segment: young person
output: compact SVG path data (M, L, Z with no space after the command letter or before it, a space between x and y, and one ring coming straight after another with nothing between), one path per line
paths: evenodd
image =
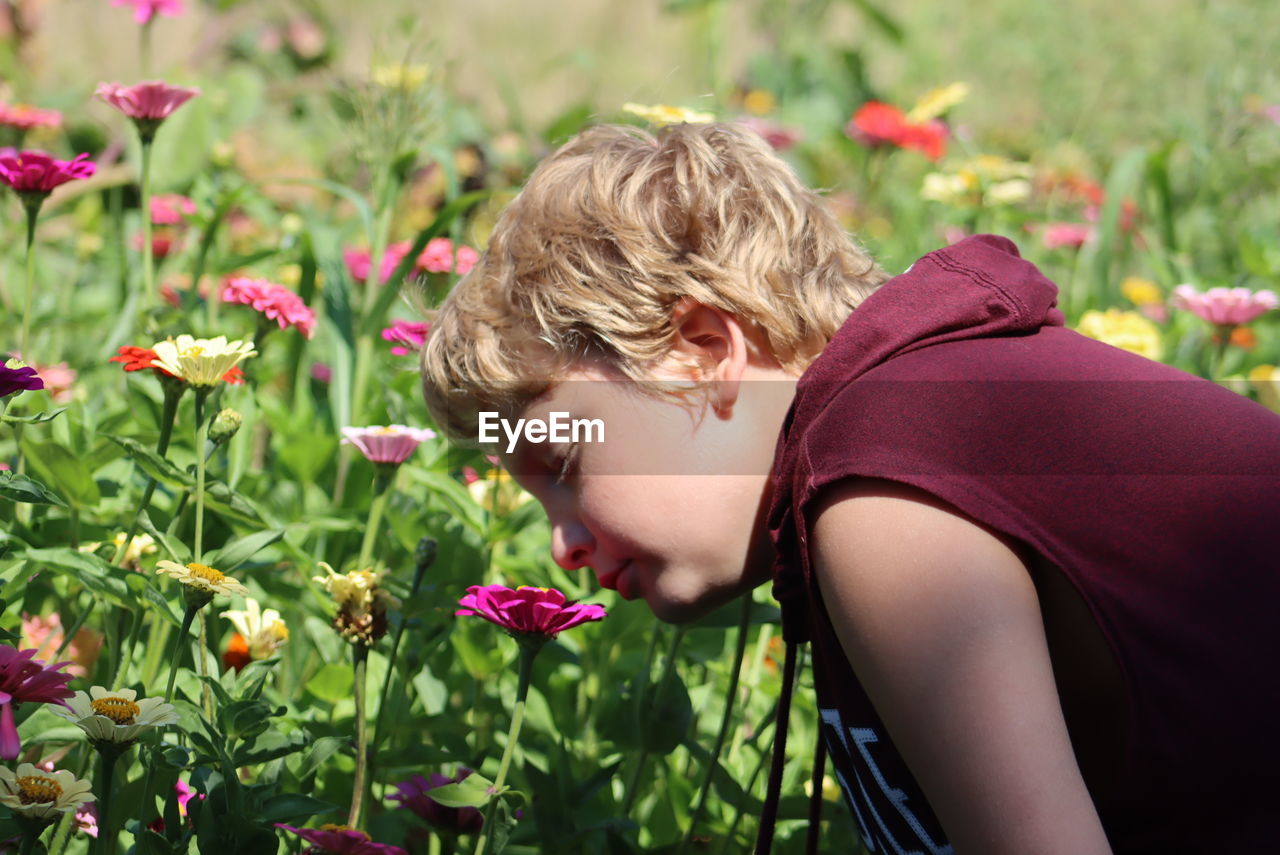
M1003 237L977 236L929 254L891 279L850 240L812 192L751 132L729 124L677 125L654 136L633 128L593 127L544 160L502 216L482 259L439 308L421 358L425 400L437 424L461 442L481 439L481 412L546 421L558 412L604 424L604 442L514 442L503 459L549 514L554 559L567 570L590 565L604 586L645 601L661 620L693 619L772 578L793 673L795 644L809 641L827 753L870 851L993 855L1280 851L1278 688L1272 665L1280 646L1280 417L1227 389L1066 330L1054 286Z

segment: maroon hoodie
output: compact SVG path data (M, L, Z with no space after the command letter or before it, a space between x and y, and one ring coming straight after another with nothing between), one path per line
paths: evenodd
M1280 852L1280 675L1280 417L1229 389L1069 331L1056 305L1057 289L1005 239L984 234L927 255L864 301L801 378L776 448L769 525L777 553L774 584L788 641L811 641L815 683L829 757L869 849L875 852L949 853L944 833L849 666L822 603L807 549L808 505L825 484L857 476L893 479L923 489L1038 554L1075 587L1101 630L1120 669L1127 707L1120 780L1086 780L1116 853Z

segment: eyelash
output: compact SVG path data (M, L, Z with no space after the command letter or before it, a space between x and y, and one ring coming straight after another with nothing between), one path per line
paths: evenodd
M568 449L561 463L560 469L553 483L557 485L565 483L575 460L576 444Z

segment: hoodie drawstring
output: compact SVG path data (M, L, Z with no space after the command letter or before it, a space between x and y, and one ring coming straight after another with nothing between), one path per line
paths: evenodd
M762 809L755 850L755 855L770 855L780 796L781 782L785 761L785 749L798 652L798 642L787 642L775 737L766 797Z

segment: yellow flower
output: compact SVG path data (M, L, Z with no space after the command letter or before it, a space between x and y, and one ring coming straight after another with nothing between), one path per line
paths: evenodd
M1139 277L1131 276L1124 279L1120 286L1121 293L1134 304L1139 306L1162 302L1163 298L1158 286L1150 280Z
M966 99L970 90L969 85L960 81L949 85L933 89L920 98L907 115L907 121L913 124L919 124L938 117Z
M920 194L923 199L953 204L969 201L973 192L977 189L976 176L971 173L950 173L932 172L925 176Z
M1280 369L1275 366L1265 364L1254 367L1249 373L1249 379L1258 395L1259 402L1274 412L1280 413Z
M231 610L222 612L220 616L229 619L246 642L252 659L264 659L270 657L289 637L289 631L279 612L273 609L262 610L260 604L254 599L246 597L245 610Z
M622 106L623 111L631 113L644 119L659 127L672 124L687 123L707 123L715 121L714 113L706 112L699 112L685 108L662 104L656 105L644 105L628 102Z
M1031 195L1032 189L1030 184L1026 179L1016 178L993 183L983 196L987 205L1011 205L1027 201Z
M50 704L50 711L80 727L92 742L132 743L145 731L153 727L176 724L179 719L174 707L159 698L137 698L135 690L124 688L110 691L100 686L92 686L88 694L79 690L66 702L69 709Z
M90 782L76 778L70 771L62 770L46 772L30 763L20 763L16 771L0 765L0 803L22 818L37 820L50 820L75 809L85 802L93 800Z
M960 168L972 171L982 178L994 181L999 181L1020 178L1029 179L1035 172L1030 164L1013 160L997 155L986 154L971 158Z
M185 586L203 593L214 595L247 594L249 590L236 580L209 566L197 563L183 565L167 560L159 560L157 564L157 573L169 575L175 578Z
M753 89L746 94L743 99L743 107L749 113L759 116L763 116L772 112L776 105L776 100L770 91L762 89Z
M429 66L422 64L388 64L374 67L372 74L373 81L378 85L388 89L400 89L404 91L411 91L423 85L430 75L431 70Z
M158 356L153 363L193 386L214 386L221 382L226 373L247 357L257 355L251 343L240 341L228 341L224 335L211 339L197 339L185 333L177 337L176 341L172 338L154 344L153 348Z
M489 470L480 478L467 485L468 492L477 504L501 517L509 513L534 497L518 485L507 471L495 468Z
M1085 312L1076 326L1077 332L1121 349L1129 351L1153 360L1159 360L1162 351L1159 327L1136 312L1125 311L1112 307L1103 312L1092 310Z
M327 562L319 562L319 567L325 570L327 575L314 577L314 581L321 583L333 598L338 608L332 625L344 637L351 641L371 645L384 635L387 629L386 608L399 606L401 602L382 586L383 572L365 568L338 575Z

